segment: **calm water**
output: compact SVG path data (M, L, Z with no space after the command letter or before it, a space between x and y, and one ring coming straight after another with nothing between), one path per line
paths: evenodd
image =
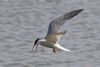
M100 0L0 0L0 67L62 67L100 67ZM35 48L32 52L32 49L33 43L36 38L45 36L47 32L48 25L52 19L53 19L68 12L74 10L82 8L85 9L84 11L80 13L80 14L69 21L62 27L62 30L68 30L67 34L61 39L60 44L69 49L73 51L70 53L65 52L61 51L58 51L57 54L52 53L52 51L51 49L40 46L39 47L38 52L35 52Z

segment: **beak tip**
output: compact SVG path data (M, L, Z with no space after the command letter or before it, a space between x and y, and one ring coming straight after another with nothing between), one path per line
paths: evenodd
M32 46L32 51L35 46L35 43L33 47Z

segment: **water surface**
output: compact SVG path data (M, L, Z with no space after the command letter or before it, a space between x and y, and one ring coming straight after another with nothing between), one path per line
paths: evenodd
M99 67L100 65L100 0L56 0L0 0L0 67L62 67ZM61 39L60 44L69 49L73 51L70 53L60 51L55 54L53 53L51 49L40 46L39 47L38 52L35 51L35 48L32 52L33 41L34 42L36 38L45 36L47 32L48 26L51 20L63 14L73 10L80 9L80 8L85 10L84 11L80 13L80 14L69 21L62 27L62 30L68 30L67 34Z

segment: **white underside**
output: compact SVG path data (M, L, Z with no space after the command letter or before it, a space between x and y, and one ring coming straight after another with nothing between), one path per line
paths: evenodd
M71 50L65 48L58 44L55 44L54 46L59 49L64 51L71 52Z
M42 41L42 43L40 45L51 48L56 48L64 51L71 52L71 50L65 48L58 44L60 38L59 36L57 43L55 44L51 44L45 41L47 40L43 39L39 40ZM45 42L43 42L43 41L44 41Z

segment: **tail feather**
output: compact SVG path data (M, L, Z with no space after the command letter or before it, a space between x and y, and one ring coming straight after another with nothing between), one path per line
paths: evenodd
M55 47L59 49L64 51L71 52L71 50L65 48L58 44L56 44Z

